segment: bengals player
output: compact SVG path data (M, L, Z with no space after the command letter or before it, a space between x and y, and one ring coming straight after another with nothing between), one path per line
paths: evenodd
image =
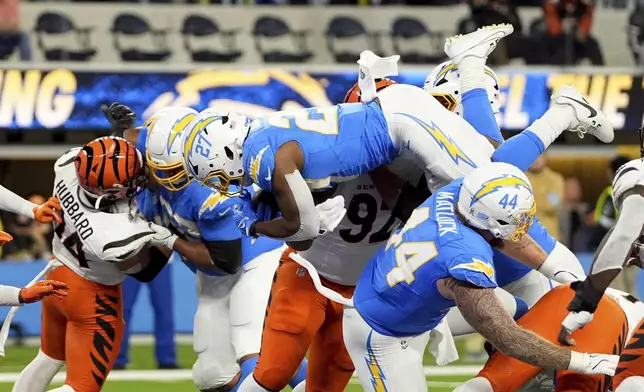
M41 349L36 357L22 372L13 388L13 392L44 392L54 375L66 364L67 374L65 385L53 391L78 392L96 392L100 390L117 356L124 330L121 295L121 284L127 272L140 279L153 266L145 265L145 259L134 257L148 245L167 246L170 232L138 217L130 201L148 178L141 154L135 147L124 139L116 137L101 137L80 148L75 148L62 155L54 164L55 176L54 193L60 201L62 209L62 221L56 224L53 245L54 258L59 265L48 274L47 278L66 282L69 287L68 296L60 301L48 296L43 300Z

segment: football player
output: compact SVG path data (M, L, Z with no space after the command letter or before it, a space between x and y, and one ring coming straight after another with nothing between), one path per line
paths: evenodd
M60 200L62 221L56 224L53 245L54 258L59 265L47 274L47 279L63 281L69 285L68 295L61 301L51 295L43 299L41 348L35 359L23 370L13 388L13 392L44 392L55 374L66 364L67 370L65 385L53 390L63 392L96 392L100 390L118 354L124 326L120 286L126 271L139 279L150 270L138 253L148 245L161 246L171 245L168 239L172 236L168 230L147 222L129 212L131 199L141 187L147 177L142 157L135 147L122 138L104 137L95 140L81 148L74 148L62 155L55 163L54 195Z
M198 306L194 321L194 349L198 358L193 367L193 381L200 391L237 391L239 385L254 370L260 348L262 328L272 280L284 245L282 241L262 237L255 241L241 235L232 216L232 209L239 199L218 193L190 179L182 168L181 138L183 130L194 118L197 112L190 108L168 107L157 112L146 121L138 136L138 145L146 157L155 189L149 189L136 198L147 219L160 219L160 223L188 241L189 249L174 247L184 262L196 275ZM301 380L303 373L296 377L297 367L287 378L295 387Z
M614 374L618 356L576 352L557 346L518 326L502 307L493 291L496 286L492 246L502 246L506 242L521 243L531 224L536 210L531 186L525 174L515 167L504 163L490 163L439 189L413 212L404 227L393 234L386 245L369 263L359 278L353 298L354 307L345 308L343 324L345 344L355 366L364 390L417 392L428 390L423 368L424 350L432 332L436 356L445 363L454 358L455 347L448 329L441 325L448 310L456 306L474 329L507 355L541 368L570 370L590 374Z
M282 214L281 218L265 221L257 221L247 196L242 208L236 213L239 229L249 236L268 236L302 244L304 250L319 233L319 220L316 215L311 190L325 189L333 182L344 181L393 161L397 156L407 156L416 161L426 171L432 188L457 178L490 160L493 149L468 123L443 107L420 88L407 85L391 85L361 105L341 105L325 108L312 108L294 112L280 112L251 122L246 118L235 114L199 116L192 122L185 138L184 165L192 176L224 193L230 193L227 188L233 183L254 183L264 190L275 193ZM451 41L448 52L456 62L477 56L486 57L499 39L513 31L509 24L482 30L462 40ZM612 141L613 131L605 116L598 115L589 120L587 115L579 115L571 108L568 123L560 122L557 129L549 129L552 134L581 127L605 141ZM378 68L377 59L370 65L366 59L360 71ZM459 128L447 137L443 130ZM472 146L464 151L465 145Z
M628 294L609 288L599 302L595 314L595 320L583 329L575 333L576 350L626 356L628 348L624 349L625 344L634 336L636 343L639 339L636 328L644 316L644 304ZM518 389L542 370L513 358L497 350L491 356L477 377L458 387L454 392L510 392ZM540 299L536 305L517 322L520 326L541 336L556 344L559 332L559 322L565 318L568 312L566 307L575 295L575 289L583 282L577 281L570 285L556 287ZM608 391L611 386L611 378L603 375L594 375L582 374L564 370L556 372L554 388L557 392L570 391ZM617 391L642 391L643 383L631 390L626 385L637 386L637 377L633 377L618 387L619 381L612 380ZM630 367L630 371L636 370L640 375L644 373L644 367ZM615 372L619 374L623 373L622 361Z
M612 186L614 203L620 214L614 227L607 233L595 255L589 276L580 284L575 287L576 294L568 306L569 313L561 324L559 341L564 344L575 344L571 334L591 322L603 294L610 284L619 274L623 268L634 265L641 268L644 254L644 188L644 127L639 130L640 142L640 154L642 158L633 160L619 168L615 175ZM614 389L620 391L638 391L644 388L644 360L641 341L644 330L644 322L641 322L622 354L622 358L613 382ZM623 389L619 388L622 383L631 378Z

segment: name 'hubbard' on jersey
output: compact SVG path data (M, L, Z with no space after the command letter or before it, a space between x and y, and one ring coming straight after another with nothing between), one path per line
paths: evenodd
M57 261L62 263L79 275L89 280L107 285L120 284L126 276L118 267L119 263L136 254L146 245L155 232L151 230L145 220L138 218L130 219L129 212L119 212L129 210L127 201L120 201L108 211L95 210L79 186L74 160L80 148L74 148L61 156L55 163L54 195L58 197L61 205L63 222L55 225L55 235L52 243L53 253Z
M337 182L342 181L342 177L353 177L371 171L381 165L391 163L398 154L391 139L383 113L377 101L366 104L343 104L327 107L312 108L289 112L279 112L254 121L243 147L243 155L245 172L259 187L267 191L272 191L272 174L275 167L275 155L281 146L292 141L297 142L302 151L304 158L303 168L300 172L312 190L327 188L332 179Z
M462 223L455 213L455 207L462 180L459 179L441 188L415 210L403 228L394 233L385 247L379 251L369 263L359 279L353 298L356 309L371 328L384 335L397 336L410 336L428 331L437 326L455 302L442 296L438 291L437 283L440 279L451 277L485 288L496 288L492 248L480 235Z

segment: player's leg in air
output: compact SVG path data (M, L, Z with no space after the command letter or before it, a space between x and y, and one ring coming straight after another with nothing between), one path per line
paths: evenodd
M574 337L576 341L575 350L579 351L610 354L618 354L628 333L629 321L625 312L631 304L623 303L627 299L607 295L601 301L597 311L602 313L595 313L595 321L582 330L577 331ZM543 370L509 357L497 350L492 355L477 377L459 386L454 392L509 392L519 390L523 385ZM547 340L556 343L559 330L558 320L563 320L568 312L566 308L568 303L574 296L575 292L568 285L555 288L542 297L531 310L517 322L520 326L537 334ZM556 391L561 392L604 391L610 379L604 376L583 374L567 371L558 371L556 375Z

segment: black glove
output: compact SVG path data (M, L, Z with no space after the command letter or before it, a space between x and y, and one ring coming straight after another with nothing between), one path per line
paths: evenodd
M136 114L129 107L114 101L109 107L105 104L101 104L101 110L109 122L115 135L121 137L126 129L134 128L136 121Z

